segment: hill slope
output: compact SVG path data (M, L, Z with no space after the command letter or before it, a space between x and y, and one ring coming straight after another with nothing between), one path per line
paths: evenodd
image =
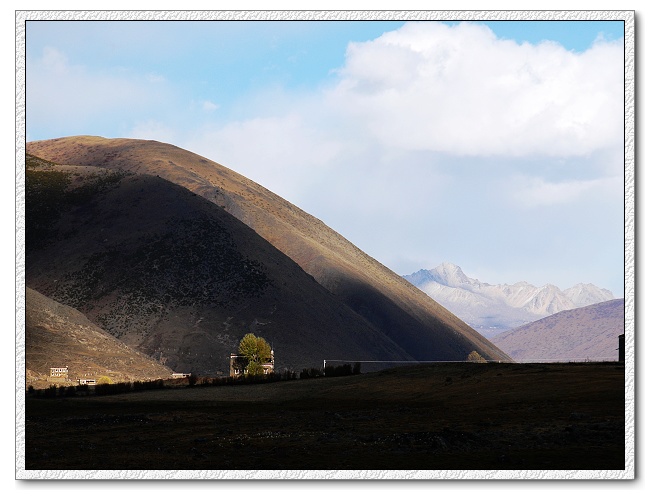
M56 302L27 287L25 297L26 303L25 314L26 328L25 337L27 384L39 388L50 386L47 378L51 367L68 367L68 378L73 381L85 377L97 379L102 376L108 376L114 381L148 380L171 377L172 370L130 348L107 333L89 320L85 315L74 309Z
M26 283L46 296L77 309L121 341L179 371L207 375L228 373L229 353L236 351L240 338L251 331L266 338L275 347L277 368L320 366L324 359L412 360L405 351L340 301L277 249L223 209L177 185L155 176L112 171L96 167L36 166L30 157L26 180Z
M320 221L250 180L212 161L176 147L153 141L78 136L28 143L26 152L60 164L90 165L134 173L155 175L186 188L225 210L243 222L295 262L325 288L413 358L423 360L462 360L474 349L488 359L508 359L506 355L474 330L409 283L364 253Z
M618 336L624 333L624 299L613 300L561 312L496 336L491 340L518 361L555 361L618 360Z
M492 285L466 276L459 266L449 263L444 263L431 270L422 270L404 277L488 338L493 336L558 312L614 299L613 293L590 284L579 284L562 291L556 286L549 284L539 287L523 282L508 284Z

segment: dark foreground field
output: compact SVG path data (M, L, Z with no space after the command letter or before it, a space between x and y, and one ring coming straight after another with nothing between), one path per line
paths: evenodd
M348 377L299 380L260 385L181 388L108 396L26 400L26 469L129 470L159 470L364 469L463 470L508 469L604 469L625 469L624 368L616 364L478 364L462 363L416 366Z

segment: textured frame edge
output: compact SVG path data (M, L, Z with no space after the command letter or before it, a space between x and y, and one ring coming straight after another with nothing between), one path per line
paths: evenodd
M16 479L40 479L105 480L109 479L158 480L394 480L463 479L484 480L527 479L562 480L635 479L635 351L635 128L635 40L634 11L625 10L615 11L402 11L273 11L232 11L16 11L16 101L15 150L16 214L15 218L16 254L16 330L15 334L16 374L15 383ZM435 471L431 470L348 470L277 471L261 470L232 471L186 470L115 471L25 470L25 288L24 189L26 90L25 71L26 31L25 22L31 20L294 20L496 20L624 20L625 108L624 152L625 156L625 364L626 463L624 470L548 470L544 471L462 470Z

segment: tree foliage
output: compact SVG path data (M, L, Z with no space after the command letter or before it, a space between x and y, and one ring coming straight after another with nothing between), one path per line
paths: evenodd
M264 369L262 365L258 362L254 361L250 361L247 366L247 375L252 376L264 375Z
M241 340L239 346L239 354L243 356L248 360L249 364L253 362L260 364L265 363L271 360L271 348L264 338L258 337L251 333L247 333Z
M271 348L264 338L258 337L251 333L247 333L241 340L239 346L239 354L245 357L247 361L246 371L249 376L262 375L264 374L264 369L262 365L272 360Z

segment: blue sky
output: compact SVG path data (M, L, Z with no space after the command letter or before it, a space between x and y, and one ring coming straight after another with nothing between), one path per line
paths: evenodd
M539 286L550 282L565 289L579 282L592 283L623 296L624 264L623 23L582 21L464 22L243 22L29 21L26 32L27 141L82 134L150 139L173 143L224 164L272 190L324 221L372 256L402 275L446 261L460 265L468 275L493 284L527 281Z

